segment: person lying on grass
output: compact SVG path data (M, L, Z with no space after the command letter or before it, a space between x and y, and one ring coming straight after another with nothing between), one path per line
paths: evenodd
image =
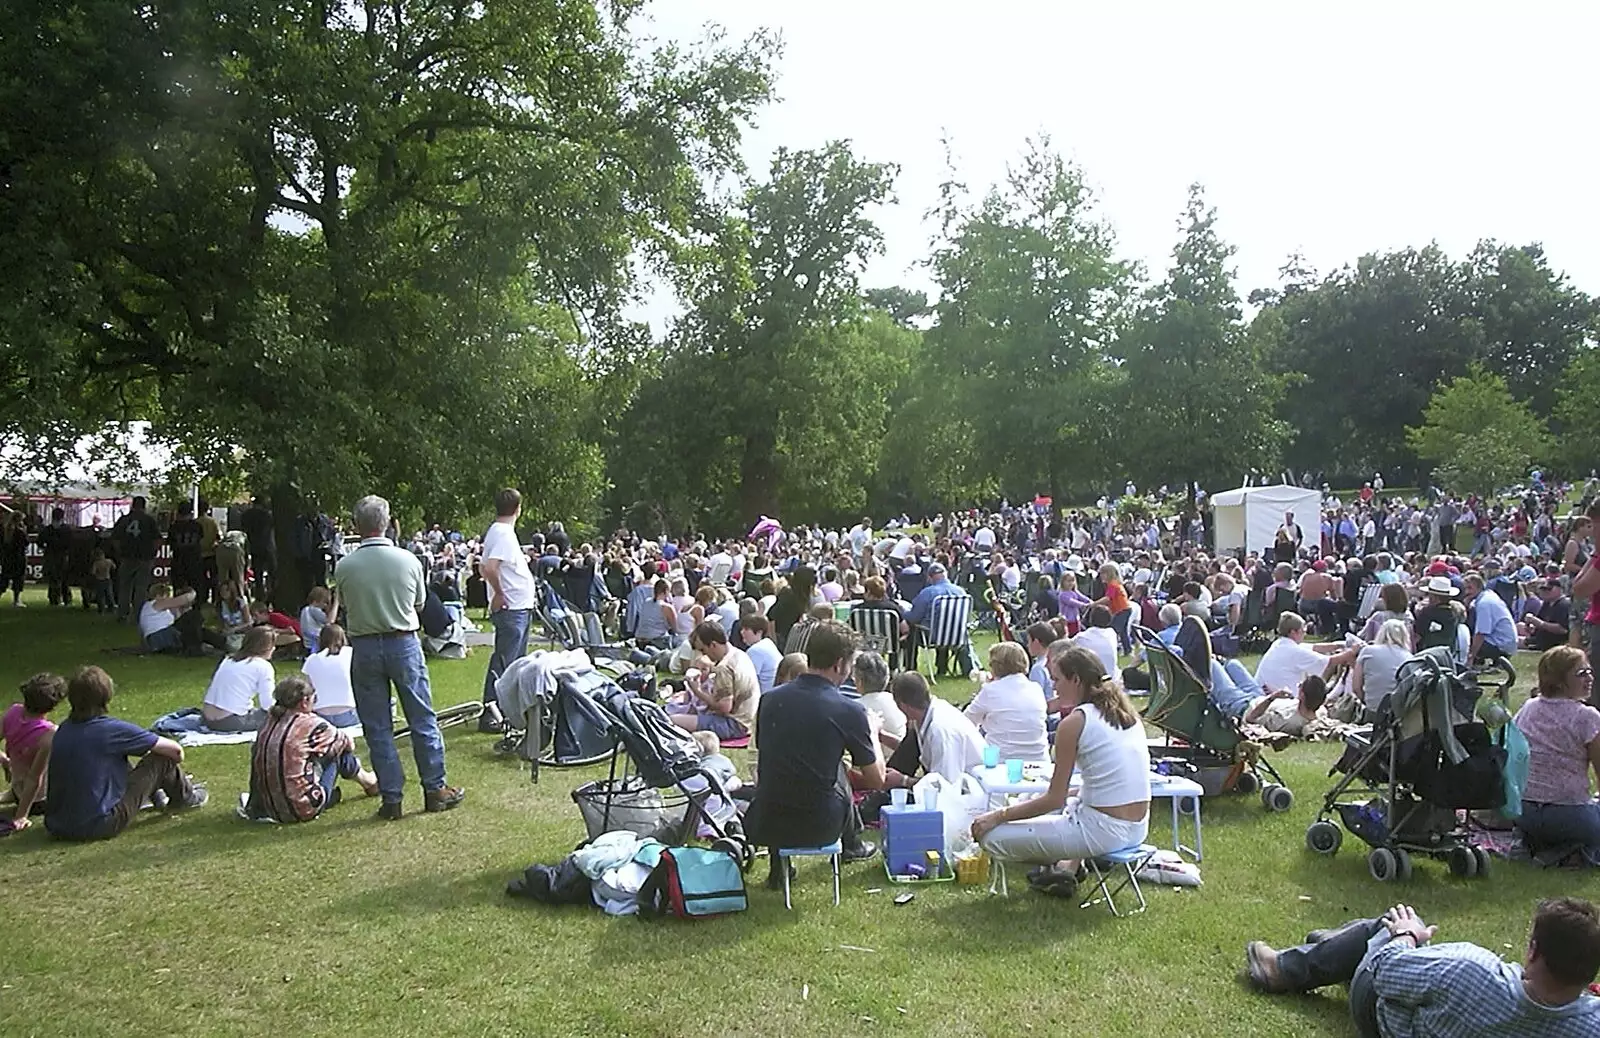
M272 693L273 706L253 745L248 795L240 813L248 819L270 819L282 823L309 821L341 800L337 779L355 780L368 797L379 793L376 775L363 768L354 751L354 740L316 712L316 691L304 675L293 675L278 682Z
M1050 645L1049 668L1056 696L1067 712L1056 733L1054 769L1045 794L978 816L972 823L972 835L994 859L1054 866L1029 876L1038 885L1066 895L1082 859L1141 844L1148 832L1150 792L1149 752L1139 714L1123 690L1104 674L1102 662L1093 651L1064 640ZM1069 797L1069 784L1075 767L1082 773L1082 787L1077 797Z
M46 800L46 774L53 737L57 726L47 717L66 695L66 681L55 674L39 673L23 683L20 689L22 701L10 707L0 720L0 737L4 742L5 752L0 754L0 766L4 766L9 776L9 784L0 802L14 806L13 829L22 829L28 827L30 814L43 812Z
M1328 685L1319 675L1308 675L1301 680L1298 692L1281 690L1261 696L1247 710L1242 719L1244 723L1260 725L1271 732L1297 737L1303 736L1307 724L1316 718L1328 695Z
M115 689L111 678L102 668L91 666L79 669L68 682L67 697L72 711L53 736L48 769L49 798L44 828L55 838L75 841L107 839L122 833L146 802L173 809L200 807L207 801L207 791L181 770L185 751L174 741L107 714ZM129 756L143 758L130 770Z
M1505 1038L1573 1038L1600 1034L1600 999L1584 990L1600 975L1600 912L1593 903L1573 898L1554 898L1538 904L1521 964L1503 962L1498 953L1467 943L1429 945L1438 928L1425 924L1412 907L1397 904L1380 919L1355 920L1333 930L1313 931L1302 946L1279 951L1258 940L1246 947L1248 979L1256 989L1270 994L1305 993L1325 986L1348 985L1350 1014L1361 1038L1397 1038L1426 1035L1493 1035Z

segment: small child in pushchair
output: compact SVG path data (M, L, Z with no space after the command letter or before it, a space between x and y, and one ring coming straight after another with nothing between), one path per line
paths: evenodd
M1427 649L1400 665L1396 689L1380 706L1375 723L1348 736L1346 749L1333 770L1344 775L1327 794L1317 820L1306 831L1306 846L1318 854L1333 855L1342 843L1342 826L1369 846L1368 868L1378 881L1410 878L1413 855L1446 860L1452 873L1462 878L1485 875L1489 855L1472 841L1467 821L1472 810L1496 810L1506 805L1506 756L1504 728L1497 734L1474 718L1491 672L1503 675L1494 693L1503 707L1516 674L1504 660L1482 669L1460 668L1447 648Z

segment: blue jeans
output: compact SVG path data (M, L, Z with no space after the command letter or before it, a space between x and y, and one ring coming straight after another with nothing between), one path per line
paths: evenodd
M1592 803L1581 805L1549 804L1523 800L1522 813L1516 825L1522 831L1529 850L1536 854L1547 849L1554 850L1569 847L1580 849L1587 864L1600 867L1600 805Z
M1211 700L1222 712L1235 719L1243 716L1251 702L1262 695L1262 691L1246 667L1237 660L1229 660L1224 663L1213 658L1210 673L1212 687L1210 693Z
M320 782L327 797L331 798L337 779L341 777L352 780L356 778L362 768L359 759L353 752L348 751L335 758L323 761ZM324 804L328 803L325 797Z
M485 678L482 700L486 704L498 702L495 687L496 682L512 663L526 655L532 609L502 609L491 614L490 618L495 634L494 648Z
M431 699L429 675L419 637L413 632L406 633L358 636L351 638L353 693L384 803L402 801L405 780L394 738L390 691L392 685L410 730L410 741L422 788L428 792L445 786L444 748Z

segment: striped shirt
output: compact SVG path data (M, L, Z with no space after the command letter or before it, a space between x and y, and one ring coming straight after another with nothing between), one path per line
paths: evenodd
M315 818L325 805L326 794L320 780L325 763L354 748L350 737L316 714L291 710L280 717L270 717L257 735L252 754L250 785L252 813L282 822L296 822Z
M1381 947L1372 957L1374 991L1378 997L1377 1018L1380 1033L1387 1038L1479 1038L1488 1034L1503 1038L1591 1038L1600 1032L1600 998L1587 995L1563 1006L1551 1007L1534 1002L1523 989L1521 965L1504 962L1491 952L1466 942L1411 948L1402 940Z

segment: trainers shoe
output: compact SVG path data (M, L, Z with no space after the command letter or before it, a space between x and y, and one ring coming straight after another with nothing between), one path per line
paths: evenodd
M206 786L194 784L184 799L181 807L185 809L199 808L208 802L209 796Z
M477 729L480 734L504 734L506 730L505 723L486 711L479 717Z
M425 793L425 812L437 812L449 810L461 804L465 797L465 789L445 786L435 790L430 790Z
M1263 941L1252 941L1246 946L1247 968L1250 982L1256 989L1266 993L1283 993L1287 991L1278 963L1278 953Z
M165 790L157 789L151 794L150 805L154 810L165 810L168 805L169 799Z
M380 806L376 814L377 818L383 820L400 820L403 815L403 806L401 801L385 801Z

